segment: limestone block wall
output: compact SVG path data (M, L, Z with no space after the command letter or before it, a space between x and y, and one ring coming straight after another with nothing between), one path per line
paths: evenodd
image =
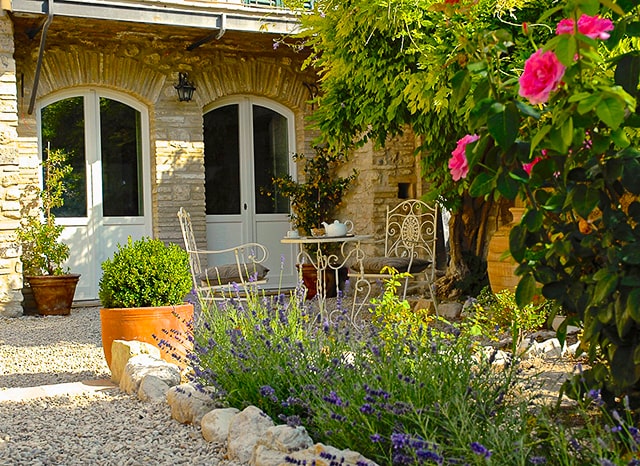
M18 151L18 139L17 126L18 122L17 103L16 70L14 58L13 28L12 23L6 12L0 10L0 315L13 316L22 314L21 301L22 278L19 257L19 251L15 244L15 231L20 221L20 168L17 155Z
M372 234L375 240L384 239L386 207L395 205L405 198L419 198L423 193L423 186L421 181L419 159L413 154L418 142L412 132L408 131L404 135L389 140L384 148L374 148L371 142L351 153L349 164L341 170L345 176L354 167L358 172L358 178L345 198L340 214L340 220L351 219L354 224L354 230L359 234ZM383 254L383 245L366 244L364 250L371 254Z

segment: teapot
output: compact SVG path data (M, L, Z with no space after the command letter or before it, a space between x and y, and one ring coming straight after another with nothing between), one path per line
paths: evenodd
M321 222L325 230L326 236L331 237L335 237L346 236L348 232L353 229L353 223L348 220L342 223L336 220L331 224L327 224L326 222ZM350 227L347 226L350 225Z

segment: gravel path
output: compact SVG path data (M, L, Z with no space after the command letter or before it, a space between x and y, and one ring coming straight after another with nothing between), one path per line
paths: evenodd
M233 465L223 459L224 454L220 447L203 441L199 427L183 425L171 419L169 408L165 403L152 404L140 402L134 397L114 389L99 392L68 396L57 396L19 402L0 402L0 465L199 465ZM0 393L8 388L25 387L109 378L110 374L102 353L98 307L73 309L70 316L0 318Z

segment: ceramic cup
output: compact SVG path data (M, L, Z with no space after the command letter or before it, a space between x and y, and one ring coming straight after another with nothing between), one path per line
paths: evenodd
M297 230L291 230L286 232L288 233L286 234L287 238L298 238L299 236L299 234Z

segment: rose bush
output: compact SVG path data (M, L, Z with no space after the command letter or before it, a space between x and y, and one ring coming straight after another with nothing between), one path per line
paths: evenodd
M528 99L531 104L539 104L547 102L551 92L557 89L564 75L566 68L558 59L552 51L544 51L539 48L525 63L524 71L520 79L520 84L519 95Z
M569 0L547 15L554 36L528 58L521 75L507 79L476 64L467 72L486 92L473 95L476 102L469 130L480 137L463 152L452 155L451 177L460 179L458 167L467 166L467 182L472 196L524 198L528 209L519 225L513 228L510 238L511 254L519 264L517 273L522 277L515 293L519 306L527 303L539 292L557 304L557 310L568 316L558 333L562 337L569 321L582 324L581 348L591 357L592 368L564 387L574 396L582 396L588 388L601 389L604 400L611 404L627 396L633 405L640 406L640 201L640 139L638 107L640 71L638 7L633 1L601 2L610 8L600 11L600 3L593 1ZM499 33L504 54L513 53L514 39L507 34ZM523 31L532 42L531 29L537 26L528 25Z

